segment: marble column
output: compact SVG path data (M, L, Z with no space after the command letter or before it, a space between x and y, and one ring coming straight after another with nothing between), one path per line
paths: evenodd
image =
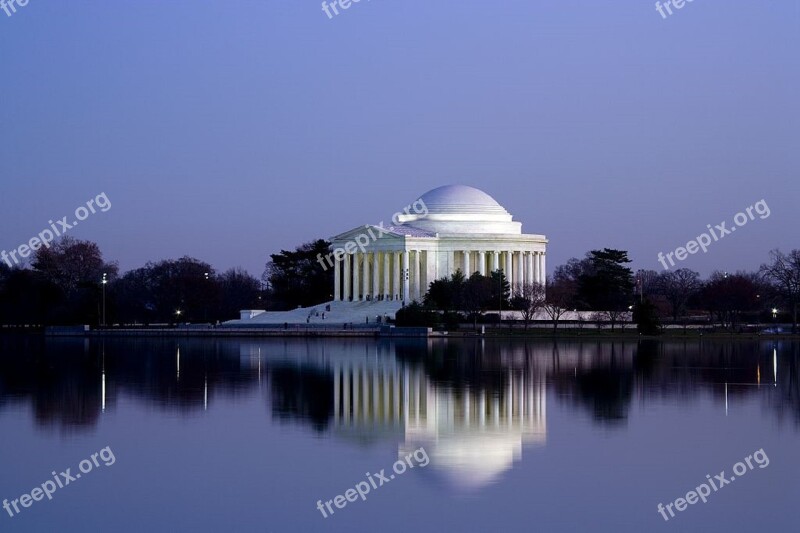
M542 285L544 285L547 281L547 270L545 267L545 260L547 257L543 251L542 254Z
M416 250L415 254L413 276L414 280L414 284L412 292L412 296L414 300L420 301L422 297L421 292L421 281L420 277L421 273L421 250Z
M334 254L334 301L341 301L341 258Z
M363 260L363 282L362 299L367 300L370 293L370 267L369 254L367 253L362 254Z
M410 250L404 250L402 253L402 291L401 299L408 303L409 303L410 299L409 295L410 287Z
M513 268L512 251L505 251L505 276L510 285L510 297L513 297L514 293Z
M465 250L464 252L463 250L464 262L464 273L467 278L471 275L470 254L470 252Z
M499 270L500 266L499 258L500 256L500 252L495 250L495 251L490 252L492 255L492 270L493 272Z
M353 269L352 292L352 298L354 302L360 300L360 260L361 254L357 252L353 254Z
M486 261L485 252L483 251L479 251L478 254L478 264L479 270L478 270L480 274L485 276L486 274Z
M533 258L533 252L526 252L526 263L527 267L526 276L526 283L531 286L535 281L533 263L534 265Z
M392 293L395 300L399 300L400 296L401 288L400 284L401 282L400 264L401 256L400 258L401 252L393 252L393 259L394 265Z
M387 300L391 298L390 277L390 252L383 252L384 261L383 282L383 291L384 299Z
M351 294L351 264L352 254L344 254L344 292L343 297L344 301L349 301Z
M372 271L372 298L377 300L380 288L379 287L379 252L373 252Z

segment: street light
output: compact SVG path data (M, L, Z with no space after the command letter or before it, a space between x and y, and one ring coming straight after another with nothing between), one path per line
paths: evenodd
M772 311L773 320L776 319L778 311L778 309L777 308L773 308Z
M105 327L106 325L106 313L105 292L105 287L108 282L106 273L103 273L102 284L102 326Z
M204 296L203 300L204 304L204 321L208 322L208 287L204 287ZM208 282L209 280L209 273L205 271L204 275L205 281Z

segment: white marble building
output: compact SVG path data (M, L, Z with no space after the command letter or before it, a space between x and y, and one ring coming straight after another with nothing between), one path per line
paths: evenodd
M449 276L459 269L468 276L474 272L486 275L497 269L503 270L512 287L532 283L545 283L546 239L542 234L522 234L522 225L493 198L481 190L463 185L447 185L432 190L422 195L416 206L423 203L425 208L397 215L393 220L397 224L380 229L376 226L360 226L332 238L333 255L330 260L335 270L334 301L395 300L407 301L420 300L432 281Z
M546 239L542 234L522 234L522 225L493 198L481 190L463 185L448 185L431 190L392 218L391 225L363 225L331 238L332 249L328 257L318 257L321 268L333 269L335 282L331 292L333 300L313 307L281 312L266 312L262 310L243 310L239 320L226 321L225 326L232 327L283 324L329 325L374 323L385 318L393 318L403 304L422 299L430 283L460 270L468 276L477 271L485 276L498 269L503 270L512 288L532 283L545 283Z

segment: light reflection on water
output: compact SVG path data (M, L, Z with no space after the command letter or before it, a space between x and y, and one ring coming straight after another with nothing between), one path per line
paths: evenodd
M8 447L22 449L35 440L58 456L61 445L100 433L110 442L120 430L106 430L104 420L124 422L134 418L129 406L147 407L141 439L148 440L149 431L169 431L176 417L210 425L208 432L238 431L243 426L224 426L213 414L223 412L228 419L248 418L246 425L259 424L265 414L273 420L265 430L278 450L314 445L322 437L333 447L366 455L389 452L396 459L424 446L431 462L417 482L403 481L408 490L419 482L431 484L444 505L460 494L480 499L499 491L507 500L521 497L520 486L548 498L544 479L521 478L513 472L529 473L534 463L525 465L527 455L545 456L568 477L574 456L608 445L609 435L625 435L640 412L667 407L679 422L684 409L711 407L696 419L686 414L686 424L726 431L723 417L756 406L770 423L762 441L797 440L800 417L799 354L796 342L607 342L491 340L437 340L185 339L43 339L25 337L3 339L0 355L0 420L15 426ZM377 468L350 456L330 471L331 486L346 485L365 468ZM315 492L285 505L300 514L304 506L325 494ZM574 425L587 440L560 443ZM1 498L22 491L0 480ZM219 462L233 452L220 439L217 449ZM650 453L664 454L655 431ZM764 420L747 413L745 421L763 428ZM23 421L30 412L37 431L26 430ZM312 515L294 519L321 528ZM264 443L242 442L242 449L253 451ZM572 530L554 518L551 530ZM214 497L220 486L204 488L206 497ZM338 515L334 526L354 527ZM740 451L735 442L723 442L720 447ZM294 464L309 478L321 475ZM624 486L634 474L619 471ZM259 521L255 512L251 523L244 518L245 530ZM289 523L280 523L275 531L292 530ZM575 527L589 527L592 522L579 519ZM18 474L29 485L35 475ZM129 455L129 461L155 460ZM249 401L259 399L261 414ZM699 529L704 516L695 511ZM554 426L557 444L550 443ZM630 526L633 532L647 526ZM234 478L247 479L244 471Z

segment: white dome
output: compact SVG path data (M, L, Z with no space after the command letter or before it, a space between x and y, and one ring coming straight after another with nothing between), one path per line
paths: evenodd
M521 234L521 223L513 221L513 216L488 194L474 187L463 185L446 185L429 191L422 195L414 205L416 211L396 217L402 225L444 235L475 234L494 234L517 235ZM424 204L424 208L416 209L417 204Z
M446 185L424 193L420 198L427 206L429 213L452 214L475 214L508 215L507 211L493 198L485 192L473 187L464 185Z

